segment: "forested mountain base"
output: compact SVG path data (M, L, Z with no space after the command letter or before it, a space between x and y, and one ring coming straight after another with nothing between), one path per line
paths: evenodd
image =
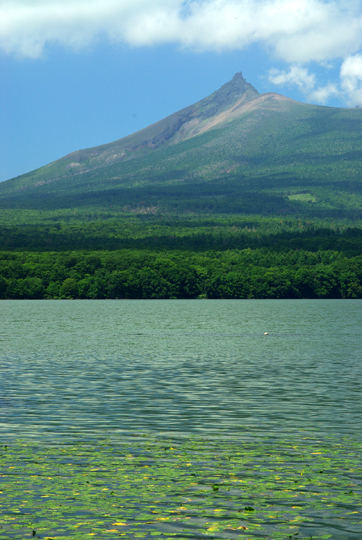
M283 252L249 248L244 250L195 252L185 251L163 251L131 250L84 252L80 251L31 253L1 252L0 257L0 297L10 299L41 299L45 298L78 299L156 299L231 298L362 298L362 256L349 258L336 251L319 251L315 253L302 250Z
M182 250L199 252L213 250L254 249L267 248L274 251L287 251L299 249L312 252L331 250L341 252L348 257L362 255L362 221L356 220L308 219L304 217L281 216L277 217L267 217L259 215L227 215L213 214L205 215L185 214L181 215L169 214L155 215L151 213L117 213L113 215L100 210L90 215L88 222L83 215L80 220L75 212L59 215L52 214L37 216L38 220L30 219L27 214L18 216L12 223L8 216L2 225L0 215L0 251L37 251L118 250L122 249L145 250Z
M65 216L43 215L37 220L24 219L25 223L18 223L0 225L0 298L11 299L74 299L239 298L362 298L362 231L360 222L306 219L289 217L194 215L120 214L116 217L100 213L88 221L78 219L73 215Z

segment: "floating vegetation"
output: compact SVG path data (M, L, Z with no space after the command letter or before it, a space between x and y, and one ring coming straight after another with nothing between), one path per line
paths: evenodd
M226 539L241 538L250 539L362 539L361 485L362 481L361 444L348 439L291 438L287 440L239 440L188 438L167 438L147 436L136 436L121 440L97 441L43 446L39 443L21 441L1 446L0 505L0 540L34 538L61 540L67 538L77 539L150 538L156 537L172 539L209 538Z

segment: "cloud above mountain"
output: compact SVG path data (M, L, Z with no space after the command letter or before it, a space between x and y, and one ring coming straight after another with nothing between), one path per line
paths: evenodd
M339 83L330 82L323 86L318 86L316 76L307 69L299 65L291 65L288 70L280 70L273 68L269 70L268 78L271 83L278 86L296 86L307 96L309 100L322 104L326 104L331 96L343 96L348 105L353 106L358 106L362 104L362 55L358 54L344 59L340 69Z
M38 59L43 56L49 46L55 45L76 51L92 46L103 41L134 47L148 47L165 44L175 45L190 51L213 51L219 53L226 51L241 50L256 44L267 52L271 62L281 62L286 64L286 69L270 68L269 81L280 87L295 85L310 100L319 103L327 103L331 97L340 97L349 105L362 105L362 0L152 0L44 0L0 0L0 51L13 57ZM339 79L318 84L318 76L309 70L308 64L323 65L334 60L341 66Z
M302 63L350 56L358 52L362 45L362 17L361 2L357 0L155 0L54 0L1 0L0 5L0 47L5 53L34 58L40 57L48 44L56 43L74 49L86 47L102 39L123 43L132 46L147 46L170 43L197 50L220 51L245 48L254 43L258 43L268 48L276 58L291 63Z

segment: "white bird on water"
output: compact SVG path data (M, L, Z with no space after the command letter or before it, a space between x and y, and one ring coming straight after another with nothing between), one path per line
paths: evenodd
M267 334L268 336L268 332L264 332L265 337Z

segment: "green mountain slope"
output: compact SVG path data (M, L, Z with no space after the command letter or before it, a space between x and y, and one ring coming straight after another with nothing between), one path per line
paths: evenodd
M187 212L229 214L292 215L316 218L361 219L362 195L362 109L341 109L302 104L275 93L260 94L238 73L232 80L210 96L136 133L109 144L75 152L37 170L0 184L0 207L5 211L11 209L54 212L60 216L63 210L78 210L80 218L90 208L111 208L111 214L129 212L157 213L166 211L181 214Z
M75 152L37 170L0 184L0 298L362 298L362 110L333 108L302 104L275 93L260 94L239 74L210 96L136 133L109 144Z

